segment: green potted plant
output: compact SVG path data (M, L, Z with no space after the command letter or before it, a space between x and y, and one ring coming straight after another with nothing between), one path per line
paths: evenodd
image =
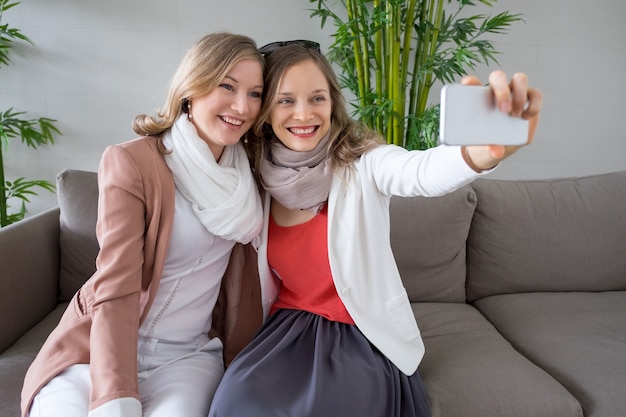
M23 176L9 182L5 177L4 156L9 146L9 138L20 138L23 143L35 149L42 145L54 143L54 134L62 134L54 125L56 120L44 117L36 119L23 119L24 111L19 111L10 108L0 113L0 228L23 219L26 212L26 204L29 200L29 196L37 195L33 188L38 187L53 192L55 188L51 182L44 180L26 180ZM10 3L9 0L0 0L0 65L9 65L11 62L8 55L14 41L21 40L33 45L33 42L18 29L9 27L7 23L3 23L4 12L19 4L19 2ZM9 201L12 197L22 202L19 211L9 214Z
M505 33L514 22L522 20L520 14L500 13L494 16L479 14L466 17L465 8L481 3L490 7L498 0L361 0L308 0L317 5L310 15L320 17L322 28L329 19L335 24L334 40L327 55L330 61L338 65L341 70L339 77L342 86L354 95L354 116L383 135L388 142L411 149L426 149L436 145L439 129L439 105L428 104L430 88L437 82L448 83L482 63L497 62L493 45L484 35Z

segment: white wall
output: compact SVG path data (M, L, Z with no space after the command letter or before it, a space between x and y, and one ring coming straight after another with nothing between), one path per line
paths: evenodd
M311 3L307 0L220 1L179 0L22 0L21 4L5 14L3 21L19 28L36 43L36 47L21 45L12 51L13 66L0 68L0 112L10 107L29 112L28 117L54 117L63 133L55 144L35 151L13 141L5 159L7 176L54 180L56 173L65 168L96 170L101 153L107 145L127 140L134 136L129 124L137 113L152 113L161 104L169 79L186 48L205 33L224 30L250 35L261 45L274 40L305 38L319 41L324 51L331 42L332 25L320 30L319 18L310 18ZM532 82L543 90L545 96L544 109L535 144L520 151L491 175L494 179L543 178L594 174L626 169L626 142L621 123L626 113L626 45L626 30L622 22L626 15L626 3L622 0L551 0L500 0L494 8L476 7L470 11L494 14L502 10L523 14L525 22L516 23L508 35L494 37L497 49L503 52L498 61L506 72L523 71L528 73ZM56 204L56 195L42 191L28 207L31 214ZM474 72L485 79L489 69L479 68Z

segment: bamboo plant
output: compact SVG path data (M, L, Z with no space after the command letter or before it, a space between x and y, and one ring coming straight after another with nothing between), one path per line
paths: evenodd
M428 102L431 87L437 82L448 83L480 64L498 63L495 57L497 53L490 41L482 38L487 34L505 34L514 22L522 20L520 14L500 13L494 16L479 14L464 18L464 9L479 2L490 7L498 0L331 0L308 0L317 5L310 15L320 17L322 28L330 18L335 26L334 40L327 54L329 60L340 67L339 79L342 87L348 89L355 97L353 116L380 132L388 142L411 149L426 149L436 145L439 131L439 105Z
M54 125L56 120L44 117L36 119L23 119L24 111L16 111L13 107L0 113L0 228L20 220L25 216L26 208L30 196L36 195L34 188L41 188L52 192L56 189L51 182L44 180L27 180L23 177L10 181L5 178L4 156L9 147L9 139L19 137L27 146L35 149L42 145L54 143L54 134L62 134ZM33 46L32 41L18 29L9 27L7 23L3 23L4 12L19 4L19 2L10 3L9 0L0 0L0 65L9 65L11 62L8 55L14 41L21 40ZM19 212L9 213L9 202L13 197L21 202Z

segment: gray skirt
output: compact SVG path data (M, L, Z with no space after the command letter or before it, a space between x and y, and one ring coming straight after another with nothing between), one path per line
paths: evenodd
M330 417L334 416L387 417L430 417L430 412L423 384L417 372L410 376L405 375L369 342L356 326L332 321L308 312L296 310L280 310L271 316L257 335L229 366L214 396L209 417L263 417L268 416Z

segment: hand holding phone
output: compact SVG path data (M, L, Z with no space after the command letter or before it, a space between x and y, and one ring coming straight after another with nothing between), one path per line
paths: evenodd
M517 146L527 144L529 132L529 122L519 117L514 117L501 111L497 108L494 95L490 87L458 84L448 84L441 89L440 116L440 142L447 145L512 145Z

